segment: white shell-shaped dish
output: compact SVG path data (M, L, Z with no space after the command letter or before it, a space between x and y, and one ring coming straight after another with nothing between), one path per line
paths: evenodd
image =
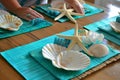
M104 35L102 34L96 33L98 32L89 31L86 36L82 36L82 41L84 45L88 45L92 43L98 42L102 42L104 39Z
M59 54L57 58L58 66L59 64L60 68L67 70L76 71L77 70L81 70L87 67L90 63L90 58L88 56L81 52L77 51L70 50L68 51L64 51Z
M89 47L91 48L88 49L94 57L101 57L106 56L109 52L109 48L104 44L95 44Z
M0 17L1 15L5 15L10 14L8 12L4 10L0 10Z
M0 16L0 28L1 28L13 31L17 31L23 23L21 19L15 16L8 14L9 15L4 15Z
M120 34L120 23L116 22L111 22L110 24L113 29L115 32L119 32Z
M56 57L59 55L57 54L61 54L59 53L63 51L67 49L66 48L58 45L56 44L51 44L53 43L49 44L48 44L43 47L42 50L43 57L48 59L51 60L56 60Z

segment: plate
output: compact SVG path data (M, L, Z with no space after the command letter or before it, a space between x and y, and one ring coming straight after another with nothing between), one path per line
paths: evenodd
M110 22L110 24L114 31L120 33L120 23L116 22Z

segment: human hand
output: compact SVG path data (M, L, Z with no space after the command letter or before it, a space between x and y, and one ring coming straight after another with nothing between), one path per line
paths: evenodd
M41 14L30 8L26 7L22 7L20 8L19 8L15 10L11 11L13 13L19 17L21 18L29 21L36 18L40 18L44 19L44 18Z
M69 5L70 6L77 12L83 14L85 14L83 4L82 6L82 2L81 4L78 0L63 0L66 1Z

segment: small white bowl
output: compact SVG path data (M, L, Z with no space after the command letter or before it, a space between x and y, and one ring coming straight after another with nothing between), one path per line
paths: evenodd
M5 30L17 31L23 23L21 19L15 16L8 14L6 15L1 15L0 18L0 28L7 29Z

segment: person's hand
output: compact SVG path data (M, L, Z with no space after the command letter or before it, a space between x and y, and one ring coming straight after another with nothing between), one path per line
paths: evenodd
M77 0L65 0L69 5L70 6L77 12L82 14L86 14L84 12L84 8L82 4L83 3L81 3Z
M41 14L30 8L26 7L23 7L19 8L13 11L10 11L19 17L21 18L29 21L36 18L40 18L44 19L44 18Z

